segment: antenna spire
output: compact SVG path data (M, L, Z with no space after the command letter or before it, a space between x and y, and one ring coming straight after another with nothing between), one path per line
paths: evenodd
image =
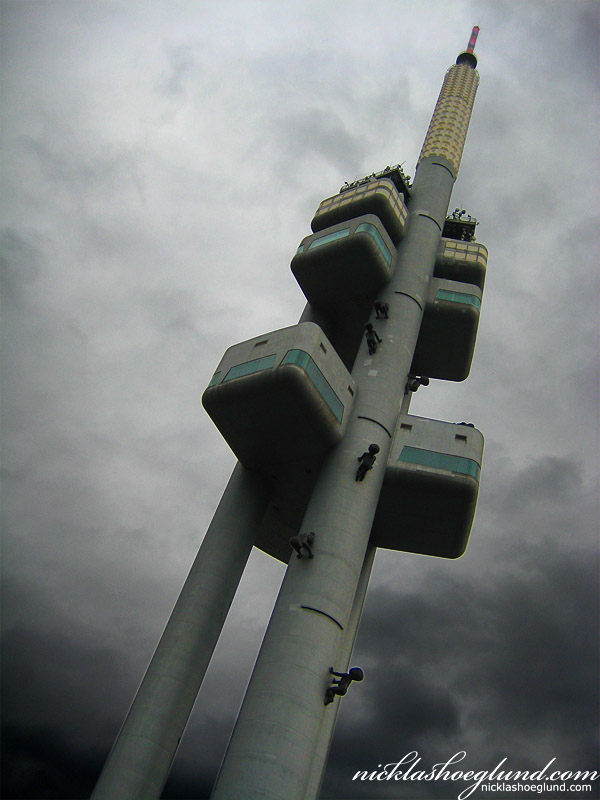
M472 30L466 52L473 53L475 46L478 34L480 29L479 26L474 26Z
M477 64L477 59L474 53L475 44L480 30L479 26L474 26L472 30L468 45L466 51L460 53L456 60L456 64L464 64L474 69Z

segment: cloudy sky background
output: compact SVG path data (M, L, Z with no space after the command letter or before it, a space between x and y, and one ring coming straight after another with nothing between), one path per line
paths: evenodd
M322 796L326 798L450 798L459 792L446 785L353 784L353 774L418 750L426 766L466 749L468 769L491 769L504 756L515 769L540 769L554 756L563 769L593 769L597 762L598 678L598 150L598 2L352 0L77 2L2 2L2 241L3 693L4 798L77 798L89 795L186 576L235 460L202 408L199 399L226 346L297 321L305 302L288 266L319 202L346 181L401 161L411 175L444 74L478 23L480 87L453 202L479 218L478 239L490 248L488 274L473 370L464 385L434 381L415 396L411 412L451 421L472 420L487 437L479 504L468 552L457 562L379 551L353 661L367 674L343 702ZM167 784L165 798L207 798L283 575L283 565L254 552Z

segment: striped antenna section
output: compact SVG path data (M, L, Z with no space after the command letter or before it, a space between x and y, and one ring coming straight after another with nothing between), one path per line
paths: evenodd
M475 46L478 34L480 30L479 26L474 26L472 30L468 45L466 51L469 53L473 53Z

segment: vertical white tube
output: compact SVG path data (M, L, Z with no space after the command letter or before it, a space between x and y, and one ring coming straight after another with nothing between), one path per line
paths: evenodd
M180 740L253 545L257 529L270 496L258 476L247 471L238 463L231 477L152 659L94 790L92 800L158 800L167 777Z

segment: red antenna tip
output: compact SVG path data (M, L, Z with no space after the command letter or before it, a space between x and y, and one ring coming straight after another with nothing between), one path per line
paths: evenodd
M473 53L478 34L480 29L479 26L474 26L472 30L468 45L466 52Z

